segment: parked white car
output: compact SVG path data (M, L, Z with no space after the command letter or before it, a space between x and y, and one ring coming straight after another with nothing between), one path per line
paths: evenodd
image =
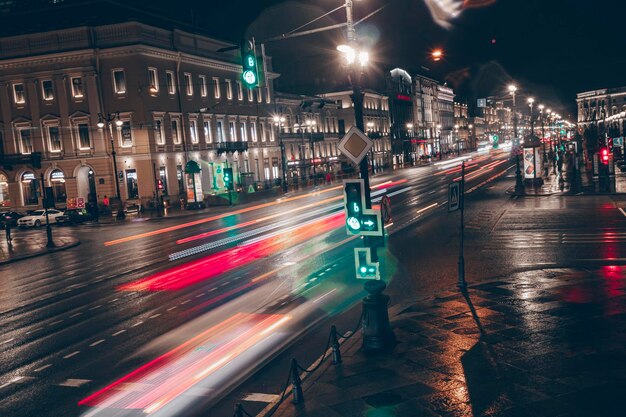
M18 227L38 227L42 225L46 224L46 214L45 210L36 210L29 214L19 219L18 220ZM51 224L56 222L56 218L63 215L63 212L53 209L48 210L48 216Z

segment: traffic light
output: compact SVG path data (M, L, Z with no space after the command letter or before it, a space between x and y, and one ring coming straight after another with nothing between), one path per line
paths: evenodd
M371 248L355 248L355 263L356 277L359 279L371 279L380 280L380 275L379 262L372 262L371 257Z
M226 189L231 190L233 189L233 173L232 168L224 168L223 178L224 180L224 184Z
M367 209L365 203L364 181L361 178L356 180L348 180L344 181L344 195L346 226L347 233L351 235L376 236L382 236L383 232L381 216L380 210Z
M609 161L609 152L608 148L602 148L601 151L601 160L602 164L608 165Z
M163 190L164 188L163 181L162 179L158 179L157 182L157 186L158 190Z
M364 186L362 180L345 181L344 192L346 226L348 234L357 235L361 230L361 222L364 208Z
M255 45L254 40L246 40L241 41L241 47L242 69L243 67L242 76L243 84L250 89L254 88L259 85L259 80L257 60L255 50Z

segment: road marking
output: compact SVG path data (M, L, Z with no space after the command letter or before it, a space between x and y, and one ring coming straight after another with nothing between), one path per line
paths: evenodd
M177 308L177 306L175 306L168 308L167 311L171 311Z
M69 318L73 318L83 314L82 312L79 312L74 314L70 316L69 317Z
M93 307L88 310L94 310L99 308L103 306L101 305L97 305Z
M43 366L34 370L34 372L39 372L44 370L52 366L52 364L47 364Z
M53 326L55 325L63 322L63 320L59 320L52 322L47 325L49 326Z
M117 336L127 331L124 329L121 330L117 332L112 334L113 337Z
M158 314L155 314L149 317L149 318L153 319L158 317L162 314L160 313L156 313Z
M144 322L142 321L140 321L136 323L131 326L131 327L135 327L140 325Z
M64 359L68 359L80 353L80 351L75 351L67 355L63 356Z
M280 397L281 396L275 394L255 393L251 393L249 394L243 398L244 401L257 402L261 402L270 403L274 401L277 401Z
M6 383L2 385L0 385L0 389L4 388L14 383L21 381L21 380L25 378L22 376L16 376Z
M15 340L15 338L11 338L9 339L8 339L0 343L0 345L2 345L10 342L14 340Z
M626 218L626 213L622 208L618 208L618 209Z
M182 305L189 303L191 300L189 299L187 300L183 300L185 301L181 302L181 306Z
M425 211L431 208L435 207L440 204L438 203L434 203L421 209L417 211L417 214L420 214Z
M106 339L101 339L97 341L92 343L88 346L93 347L94 347L104 342L105 340Z
M201 293L197 295L196 294L196 298L199 298L205 295L204 291L203 293Z
M72 387L77 388L90 382L91 382L91 380L81 379L66 379L65 381L57 385L61 386Z

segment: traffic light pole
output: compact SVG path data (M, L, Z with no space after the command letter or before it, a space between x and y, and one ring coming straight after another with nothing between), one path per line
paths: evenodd
M363 317L362 326L363 336L362 347L364 351L371 352L388 350L395 346L396 340L389 322L388 311L389 297L382 293L386 287L386 283L382 280L367 280L364 285L365 290L369 293L363 300ZM360 68L356 68L357 63L353 63L350 67L350 81L352 88L352 98L355 116L355 126L364 133L363 106L364 95L360 83ZM367 153L359 164L360 176L364 183L365 204L367 209L371 209L371 196L368 169L369 168ZM354 26L352 16L352 0L345 0L348 42L352 46L356 43ZM378 258L375 246L370 238L366 236L365 243L370 249L372 261L377 262Z
M458 263L458 281L457 286L461 291L465 291L467 286L465 279L464 256L464 199L465 177L465 160L462 163L462 171L459 195L460 221L460 241Z

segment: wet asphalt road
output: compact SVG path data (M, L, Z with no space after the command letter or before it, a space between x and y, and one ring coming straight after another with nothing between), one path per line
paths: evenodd
M328 216L322 223L306 223L340 211L341 188L337 188L207 221L124 242L113 241L210 217L212 213L186 218L129 222L122 226L83 226L75 229L83 244L79 248L1 267L0 323L0 416L69 416L92 410L76 406L80 400L188 339L193 329L178 334L169 332L191 322L197 327L210 327L239 311L284 314L326 296L300 323L292 325L282 344L290 347L270 352L256 362L257 367L270 358L276 359L249 379L252 368L188 401L209 404L212 408L196 415L232 415L232 401L252 392L277 393L284 377L284 363L292 356L303 358L303 366L316 358L324 345L329 317L343 330L352 327L358 312L353 308L363 294L359 283L353 279L352 241L347 241L344 229L323 229L332 222ZM625 217L612 197L558 197L511 200L503 192L512 182L510 164L503 153L486 158L468 170L468 201L466 215L466 258L468 279L482 280L514 270L570 263L598 263L607 258L625 258L620 250ZM385 276L392 276L388 291L395 303L453 285L456 275L458 216L445 208L447 184L459 174L436 167L418 167L379 176L371 183L407 180L389 187L394 215L387 253L382 257ZM185 282L184 273L169 277L170 286L154 291L136 281L220 253L222 257L204 265L199 280ZM178 240L202 233L213 235L177 245ZM313 330L303 339L298 339L298 330L311 325ZM214 400L233 388L234 392L216 405ZM492 169L481 169L494 161L506 161ZM202 253L192 254L198 245L208 245ZM264 402L255 401L249 406L261 409ZM171 254L190 256L170 261Z

